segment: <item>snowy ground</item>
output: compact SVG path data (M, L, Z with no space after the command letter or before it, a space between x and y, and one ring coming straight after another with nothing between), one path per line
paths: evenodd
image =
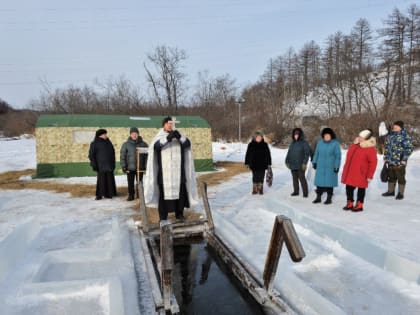
M301 314L420 314L420 210L420 152L415 152L408 163L406 199L399 201L379 196L387 187L376 178L367 193L365 211L361 213L343 212L341 208L346 200L342 185L336 189L332 205L313 205L314 192L309 198L291 197L291 176L284 165L285 150L272 148L274 179L273 187L265 189L264 196L251 196L250 174L242 174L218 186L209 188L210 203L213 210L217 233L227 240L258 272L262 270L275 216L282 213L292 219L306 253L304 261L293 265L284 247L276 280L275 286ZM91 198L73 198L66 194L31 190L22 191L0 190L0 300L5 301L1 314L117 314L122 310L127 314L149 314L146 280L140 278L140 295L144 303L138 303L134 280L136 276L134 265L141 269L131 255L135 247L130 237L131 222L126 220L132 213L131 205L122 198L96 201ZM32 138L10 141L0 141L1 172L35 167L35 146ZM247 145L216 143L213 147L214 160L242 161ZM94 178L60 179L60 181L76 183L94 182ZM123 177L118 177L117 185L125 184Z

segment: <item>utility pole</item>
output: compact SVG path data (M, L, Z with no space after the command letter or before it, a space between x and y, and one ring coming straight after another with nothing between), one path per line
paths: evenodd
M238 132L239 148L239 152L241 152L241 105L246 101L241 97L239 97L236 101L236 102L238 105Z

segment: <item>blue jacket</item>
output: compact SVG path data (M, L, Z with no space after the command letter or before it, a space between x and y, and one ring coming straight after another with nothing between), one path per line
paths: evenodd
M334 169L339 169L341 161L341 151L339 142L335 138L326 143L323 139L320 139L317 144L313 158L312 163L316 165L315 185L319 187L334 187L338 186L338 173L334 172Z
M412 141L412 139L404 129L398 132L392 132L387 138L385 142L384 153L384 160L388 161L390 165L400 165L402 161L407 162L408 158L412 152L414 148Z

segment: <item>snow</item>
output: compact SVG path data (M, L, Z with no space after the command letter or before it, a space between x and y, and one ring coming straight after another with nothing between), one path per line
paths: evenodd
M402 202L380 196L387 186L379 180L380 162L374 179L367 191L365 211L356 213L340 210L345 202L345 191L342 185L335 189L333 205L313 204L314 192L307 198L290 196L292 188L290 173L284 165L286 150L271 148L274 178L272 188L265 187L264 196L251 196L251 173L240 174L219 185L208 189L217 234L222 237L258 272L262 274L274 219L279 214L288 216L293 222L306 254L302 262L296 264L291 261L284 246L275 281L275 288L301 314L418 314L420 307L420 212L420 152L414 152L408 163L406 197ZM121 198L97 201L92 198L75 198L68 194L31 190L17 191L0 189L0 300L4 301L1 314L150 314L151 297L141 262L135 259L140 249L135 249L132 233L134 224L130 218L133 213L132 204ZM0 141L1 172L35 167L35 139ZM213 157L215 161L243 161L247 144L217 142L213 144ZM68 183L95 183L95 177L52 179ZM117 176L117 186L126 185L125 176ZM308 176L313 176L313 170L309 169ZM26 176L19 180L32 180Z

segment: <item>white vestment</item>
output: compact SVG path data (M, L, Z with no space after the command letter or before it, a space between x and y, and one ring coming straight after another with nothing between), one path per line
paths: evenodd
M179 142L183 143L187 140L183 135L179 140L175 138L170 142L167 141L168 132L161 129L153 140L151 145L149 146L146 173L143 181L144 185L144 192L146 205L150 207L157 207L159 198L158 173L158 160L154 150L155 143L159 141L162 148L161 152L162 172L162 176L164 188L164 200L175 200L179 198L181 179L181 146ZM188 194L188 199L191 207L198 203L198 199L194 166L194 162L192 158L192 152L191 147L184 151L184 166L186 181L186 187Z

